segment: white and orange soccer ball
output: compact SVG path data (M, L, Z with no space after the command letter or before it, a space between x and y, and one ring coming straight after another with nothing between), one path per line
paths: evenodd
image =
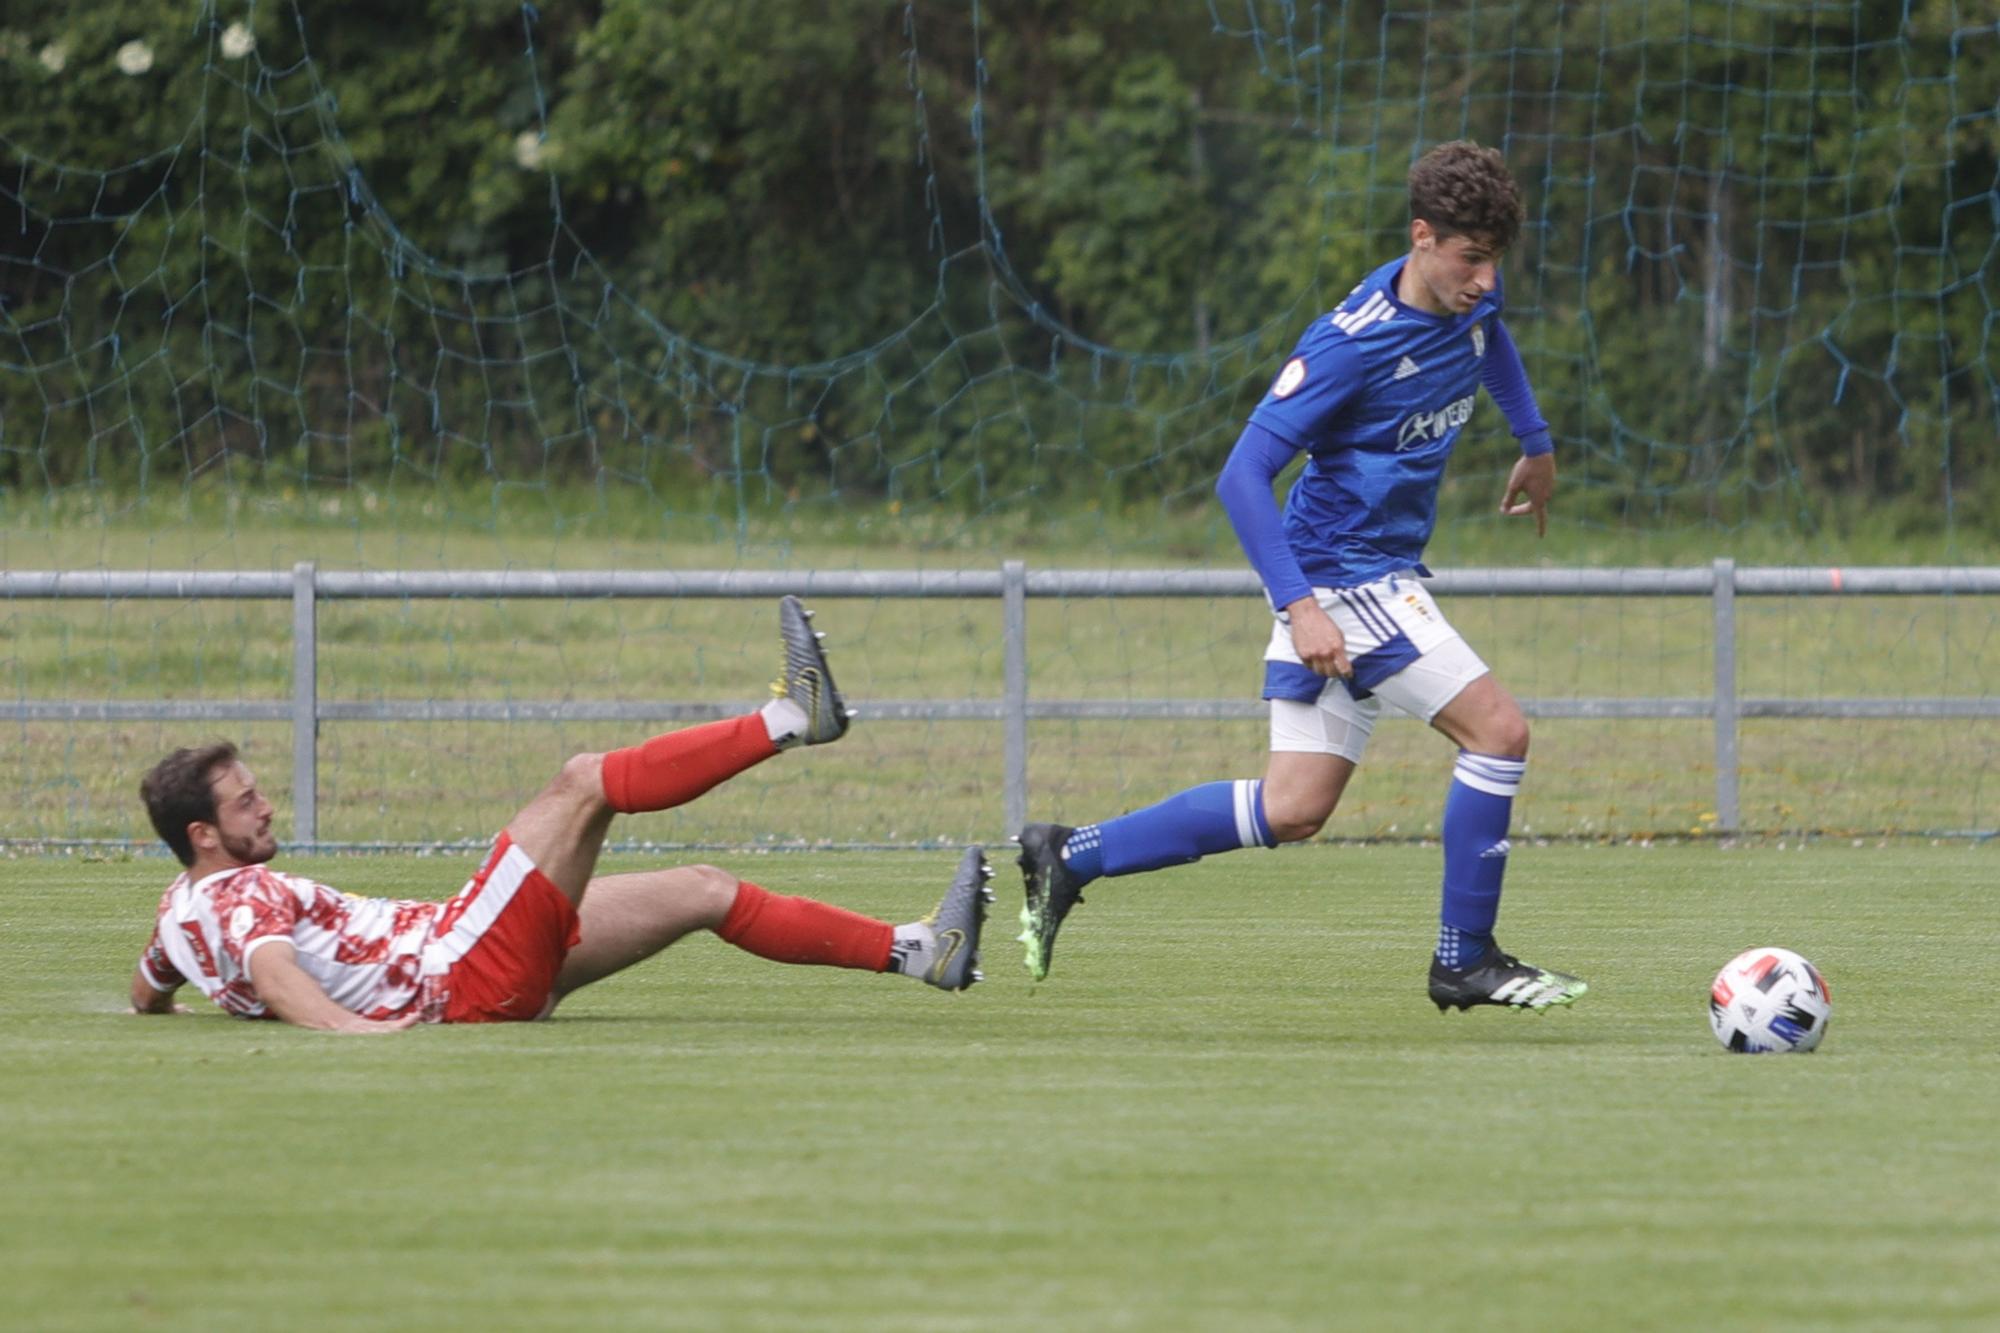
M1723 967L1712 984L1709 1003L1710 1021L1717 1040L1729 1051L1741 1053L1804 1053L1813 1051L1824 1038L1830 1019L1831 1005L1828 987L1816 967L1796 953L1776 946L1746 950Z

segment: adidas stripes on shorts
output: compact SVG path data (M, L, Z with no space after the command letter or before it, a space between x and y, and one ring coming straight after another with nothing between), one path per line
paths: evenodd
M1280 615L1266 651L1265 698L1271 702L1270 749L1274 752L1325 753L1360 762L1384 701L1427 723L1472 682L1490 670L1447 621L1413 571L1403 571L1352 589L1314 588L1316 599L1341 631L1354 674L1352 683L1320 676L1304 665L1294 648L1288 619Z

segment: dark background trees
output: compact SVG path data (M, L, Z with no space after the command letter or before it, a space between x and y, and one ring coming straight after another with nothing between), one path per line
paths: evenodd
M1530 7L1055 4L922 5L878 0L622 0L563 7L455 0L211 7L191 17L177 0L122 0L78 9L0 8L0 481L13 493L236 483L626 485L739 506L884 498L986 511L1053 494L1107 505L1198 494L1298 329L1403 240L1402 176L1416 150L1460 134L1503 146L1530 194L1530 225L1507 269L1512 323L1564 452L1569 497L1608 519L1993 527L2000 282L2000 31L1945 0L1882 6L1574 3Z

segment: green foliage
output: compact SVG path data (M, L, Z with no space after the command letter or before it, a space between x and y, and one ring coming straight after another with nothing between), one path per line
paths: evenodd
M499 0L244 5L114 0L8 16L0 30L0 201L15 223L0 230L0 486L104 495L215 486L446 488L592 485L740 521L753 512L837 514L857 498L990 516L1032 498L1168 513L1198 504L1239 423L1300 328L1403 242L1402 171L1421 145L1465 133L1506 147L1530 198L1530 228L1508 267L1511 321L1563 450L1566 512L1589 523L1768 524L1812 536L1864 519L1914 532L1995 527L2000 478L1970 462L2000 422L1994 343L2000 166L2000 30L1970 24L1953 0L1913 0L1900 11L1820 4L1486 7L1192 8L1117 2L928 8L890 0L586 4L538 9ZM1504 430L1480 417L1467 452L1504 455Z

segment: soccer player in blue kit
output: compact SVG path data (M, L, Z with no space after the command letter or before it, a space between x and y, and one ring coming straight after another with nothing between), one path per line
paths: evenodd
M1205 783L1118 818L1078 827L1029 822L1019 835L1027 901L1022 915L1028 967L1035 978L1046 977L1058 928L1091 881L1193 862L1206 854L1310 838L1332 814L1364 750L1383 701L1426 721L1459 748L1442 819L1443 877L1440 931L1429 975L1429 995L1441 1010L1485 1004L1535 1010L1571 1003L1587 990L1582 980L1521 962L1501 949L1492 936L1508 854L1511 805L1525 772L1530 730L1518 704L1444 618L1421 583L1442 472L1483 385L1499 405L1522 449L1501 497L1504 514L1532 517L1543 534L1555 473L1551 439L1506 326L1498 261L1517 236L1525 209L1500 153L1458 140L1427 152L1409 171L1410 252L1375 270L1304 333L1235 445L1215 488L1277 615L1264 662L1272 750L1263 780ZM1309 460L1280 515L1271 497L1274 478L1303 449Z

